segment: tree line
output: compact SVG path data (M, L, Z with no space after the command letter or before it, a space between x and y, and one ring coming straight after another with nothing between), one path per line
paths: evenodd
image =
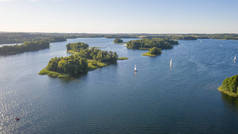
M43 49L49 48L49 42L44 40L41 40L37 41L27 41L20 45L6 46L0 47L0 55L12 55L22 53L24 52L35 51Z

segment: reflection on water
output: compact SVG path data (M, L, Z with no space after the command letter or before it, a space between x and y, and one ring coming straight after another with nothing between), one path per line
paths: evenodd
M226 95L222 93L221 92L221 97L222 99L226 105L227 106L232 109L236 109L237 112L238 110L238 98L233 97Z

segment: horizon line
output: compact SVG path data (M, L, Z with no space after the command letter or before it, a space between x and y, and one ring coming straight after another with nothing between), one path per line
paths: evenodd
M105 32L39 32L35 31L29 32L23 31L25 32L21 31L0 31L0 33L51 33L66 34L159 34L157 35L162 34L238 34L238 31L237 33L231 32L227 32L221 33L217 32L213 33L192 33L178 32L172 33L174 32L169 33L171 32L165 33L151 33L147 32L149 33L141 32L143 33L137 32L115 32L111 33L107 32L109 33Z

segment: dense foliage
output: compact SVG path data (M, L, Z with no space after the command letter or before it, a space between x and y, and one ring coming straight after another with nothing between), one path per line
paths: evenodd
M222 84L219 88L220 91L226 94L234 97L238 97L238 75L236 75L225 79Z
M67 51L71 51L70 50L78 52L79 51L81 50L79 49L86 49L90 46L88 44L81 42L77 42L79 43L70 43L66 45L67 49Z
M76 55L72 55L68 57L56 57L51 59L48 64L46 68L50 71L54 71L55 72L67 74L74 77L81 76L79 75L84 74L88 72L88 64L86 60L86 59L80 57Z
M178 44L178 41L168 39L156 38L152 38L154 39L149 39L135 40L129 41L127 44L127 48L132 49L147 49L155 47L163 49L170 49L174 46L172 45Z
M114 43L123 43L123 40L119 38L115 38L114 41Z
M39 41L27 41L20 45L6 46L0 47L0 55L11 55L25 52L34 51L40 50L43 49L49 48L49 43L50 42L41 40Z

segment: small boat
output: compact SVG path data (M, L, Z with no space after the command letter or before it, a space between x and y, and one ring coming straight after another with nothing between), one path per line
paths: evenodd
M170 68L171 68L173 64L172 61L172 57L170 60Z
M17 117L16 116L15 120L18 121L21 119Z
M137 69L135 64L134 68L134 72L137 72Z
M236 63L237 57L235 56L233 60L234 63Z

